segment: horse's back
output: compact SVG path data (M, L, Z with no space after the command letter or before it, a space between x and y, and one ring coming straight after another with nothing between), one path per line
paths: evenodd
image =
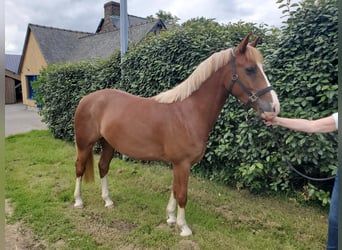
M82 103L85 103L87 105L91 104L92 105L97 105L102 103L103 101L107 103L111 98L112 101L115 97L116 101L118 99L123 99L130 98L134 97L134 96L126 92L116 89L102 89L104 90L99 90L91 93L83 97L80 102L79 105L85 105Z
M120 90L112 89L105 89L103 90L99 90L91 93L83 97L79 103L75 113L75 116L81 113L89 115L98 115L100 114L109 107L115 105L119 105L121 106L129 103L132 99L139 98L126 92Z

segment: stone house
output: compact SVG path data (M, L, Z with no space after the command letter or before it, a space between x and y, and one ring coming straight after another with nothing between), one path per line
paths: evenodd
M18 71L20 75L22 86L22 99L24 104L30 107L36 107L31 82L36 80L41 69L49 64L68 62L75 62L85 60L90 60L109 57L116 51L120 49L120 4L116 2L111 1L104 4L104 18L101 19L95 33L68 30L34 24L28 24L24 45L23 52ZM137 43L149 34L157 34L162 30L168 29L162 20L150 20L146 18L128 15L128 37L129 43Z

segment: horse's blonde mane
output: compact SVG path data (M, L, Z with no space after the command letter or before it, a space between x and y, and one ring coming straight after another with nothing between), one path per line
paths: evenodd
M214 54L205 60L201 63L199 65L189 77L181 83L175 87L171 89L161 93L151 98L161 103L172 103L179 100L181 101L188 97L195 91L200 88L203 82L204 82L215 72L220 68L228 63L230 59L231 55L231 49L227 49L222 51L214 53Z
M171 89L163 92L151 98L161 103L172 103L177 101L181 101L190 96L194 91L198 90L201 86L212 74L225 65L229 63L232 53L232 48L224 50L215 53L201 63L188 78L178 85ZM263 59L262 54L258 50L251 46L247 46L246 52L244 54L248 60L253 60L262 63Z

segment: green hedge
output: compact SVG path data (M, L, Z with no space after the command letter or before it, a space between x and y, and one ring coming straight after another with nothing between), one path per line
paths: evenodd
M263 25L240 22L221 25L212 20L202 18L189 21L180 26L156 36L150 36L135 46L131 46L122 65L118 53L107 60L50 66L41 72L37 85L37 96L43 107L42 113L54 136L69 141L73 141L73 115L76 106L81 97L98 89L109 88L118 88L136 95L148 97L170 88L187 78L200 62L215 52L236 45L251 31L262 37L263 41L259 48L264 55L269 78L279 96L282 108L281 115L290 117L317 118L330 114L337 110L337 11L336 0L327 0L315 5L312 1L305 1L305 9L301 5L296 12L288 12L290 16L288 23L281 30ZM335 134L319 135L298 133L280 128L266 128L253 111L248 112L249 118L247 122L242 105L233 97L229 97L210 136L206 153L202 161L193 168L194 172L213 180L258 192L277 191L289 191L295 189L305 189L304 198L321 200L325 205L329 200L330 182L319 185L308 184L306 180L291 172L285 162L285 157L299 169L316 176L332 174L337 167L336 154L337 143Z
M279 42L279 48L268 54L269 74L270 80L276 89L279 96L282 108L281 116L315 119L325 117L337 111L338 101L338 54L337 50L338 36L338 15L337 0L323 0L319 1L305 1L291 7L284 13L289 15L287 25L283 28L281 38ZM273 130L283 152L278 162L285 165L285 157L293 166L311 176L324 177L335 174L337 167L337 133L325 134L315 134L295 133L285 129L278 128ZM326 204L330 199L331 182L308 182L294 173L291 177L291 183L299 184L303 186L305 198L317 199ZM277 146L271 153L278 152Z
M52 133L56 138L68 141L74 141L73 116L78 103L82 97L94 91L106 88L112 88L118 86L121 77L120 60L120 54L116 52L113 56L106 60L101 60L94 62L87 62L60 64L50 65L41 71L38 80L33 85L36 93L36 97L38 105L43 107L40 112L43 117L43 121L47 124Z

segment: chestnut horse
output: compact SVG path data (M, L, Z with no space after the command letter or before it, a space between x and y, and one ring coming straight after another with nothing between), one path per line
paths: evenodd
M101 143L102 149L98 165L101 180L102 196L106 207L111 207L113 203L109 196L106 177L109 169L109 165L116 151L135 159L146 160L156 160L171 163L173 168L173 187L167 207L168 225L177 225L181 231L180 235L185 236L193 234L185 219L185 208L187 201L188 180L191 166L201 160L204 155L209 134L227 98L231 94L238 98L241 102L256 110L260 115L264 112L279 112L280 105L276 94L273 90L262 68L263 58L259 51L255 47L259 38L248 44L250 33L243 40L235 49L228 49L215 53L201 63L193 73L184 81L174 88L149 98L135 96L122 91L111 89L99 90L84 97L80 102L76 110L74 123L77 154L76 167L76 183L74 195L75 201L74 207L80 208L84 206L81 196L81 185L83 174L86 181L94 179L93 152L93 147L96 142ZM178 207L176 216L177 203Z

